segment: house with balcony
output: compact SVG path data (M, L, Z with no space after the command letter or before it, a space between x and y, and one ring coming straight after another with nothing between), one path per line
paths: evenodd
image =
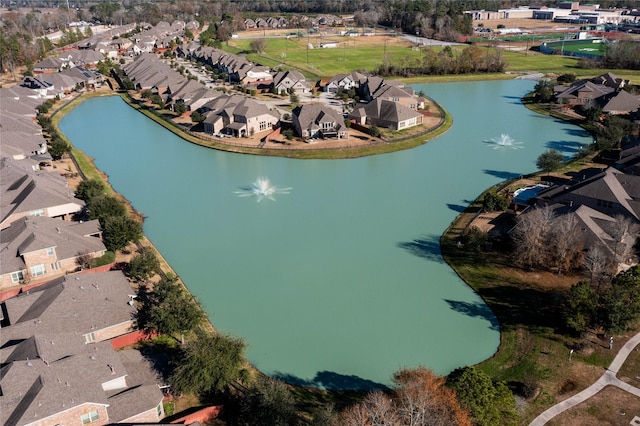
M238 138L246 137L272 129L279 122L279 116L273 112L266 106L246 97L238 95L223 95L204 105L199 111L204 114L206 118L203 122L205 133L216 135L222 134Z
M423 123L423 115L415 110L393 101L377 98L368 103L359 103L348 116L349 119L361 125L375 126L389 129L397 131L409 128Z
M294 109L292 115L296 135L311 143L314 139L347 139L349 135L348 129L345 124L343 118L339 113L323 104L319 103L312 103L299 106Z

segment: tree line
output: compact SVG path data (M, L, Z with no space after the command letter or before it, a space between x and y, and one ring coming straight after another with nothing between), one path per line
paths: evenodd
M470 45L461 50L454 50L448 45L438 51L428 46L419 48L422 54L421 58L401 60L392 63L385 59L375 72L384 77L397 76L408 77L416 75L442 75L492 72L503 72L507 66L502 57L501 49L482 49L478 46Z

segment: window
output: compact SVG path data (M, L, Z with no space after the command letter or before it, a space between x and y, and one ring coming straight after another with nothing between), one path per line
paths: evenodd
M81 418L82 424L84 425L92 423L98 420L99 418L99 414L97 410L94 410L90 412L82 415Z
M31 274L34 278L35 277L42 275L46 273L46 268L44 264L37 264L39 265L35 265L30 268Z
M52 263L51 264L51 270L59 270L61 269L61 265L59 261L56 262Z
M332 129L333 127L333 123L331 122L322 122L322 129L326 130L328 129Z
M23 273L22 271L19 271L11 273L11 279L12 283L17 283L23 280L24 278Z
M51 246L50 248L47 248L47 255L51 256L52 255L54 254L54 250Z
M85 341L85 344L91 343L95 341L95 336L93 332L85 334L84 333L83 337Z
M260 131L266 130L267 128L267 122L265 121L261 121L259 125Z
M36 209L38 210L34 210L30 211L30 216L44 216L44 209Z
M609 201L602 200L598 199L596 203L598 207L605 207L610 209L613 208L613 202Z

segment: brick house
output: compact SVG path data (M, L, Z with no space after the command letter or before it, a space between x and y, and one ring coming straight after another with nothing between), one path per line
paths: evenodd
M133 289L120 271L64 277L5 301L2 305L2 333L0 337L0 360L2 372L0 376L0 423L6 425L39 425L85 424L100 425L133 422L156 423L164 416L162 402L163 396L151 367L138 351L132 350L115 351L108 339L130 330L135 309L129 302Z
M62 221L45 217L25 217L14 222L7 228L0 230L0 290L26 282L48 280L73 271L79 266L78 261L80 256L100 257L107 251L101 239L101 230L97 220L81 222Z

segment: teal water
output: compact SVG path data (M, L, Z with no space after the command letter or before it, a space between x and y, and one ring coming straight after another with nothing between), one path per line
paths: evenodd
M138 113L117 97L88 99L64 118L59 126L75 146L95 158L96 165L108 174L111 184L146 216L144 231L207 310L216 329L244 338L248 344L247 357L258 369L292 382L330 388L366 388L389 383L392 373L402 367L425 365L441 375L461 366L479 362L493 355L499 343L499 323L479 297L441 260L438 238L459 212L484 189L509 177L534 171L537 156L552 146L571 156L580 145L591 141L588 134L575 126L531 113L520 105L519 98L534 87L530 81L510 81L416 85L452 113L455 125L449 132L421 147L391 154L348 160L299 160L241 155L215 151L188 144ZM276 201L239 196L236 192L264 175L277 187L291 187L290 194L275 194ZM498 146L494 141L504 133L514 141L511 146Z

